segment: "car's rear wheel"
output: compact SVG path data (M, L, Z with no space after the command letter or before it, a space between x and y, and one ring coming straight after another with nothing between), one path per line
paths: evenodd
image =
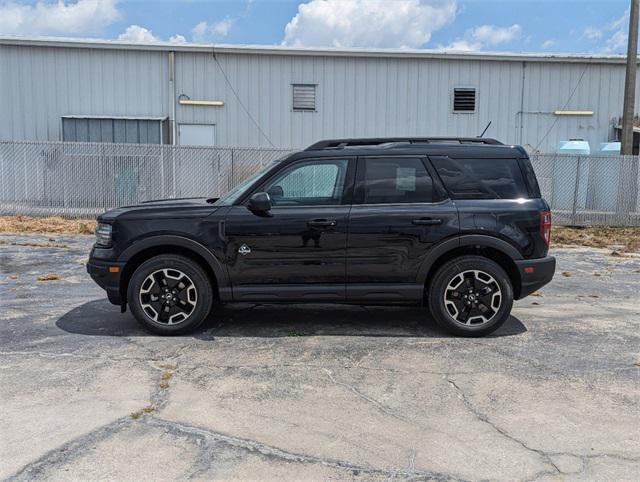
M442 328L456 335L475 337L486 335L498 329L509 317L513 303L513 290L510 279L500 265L486 257L468 255L456 258L444 264L437 272L429 288L428 298L430 310L435 320Z
M133 315L144 327L153 332L164 335L176 335L185 333L195 329L205 320L211 310L213 295L211 284L206 273L197 263L187 257L176 255L158 255L144 262L135 270L128 287L128 299Z

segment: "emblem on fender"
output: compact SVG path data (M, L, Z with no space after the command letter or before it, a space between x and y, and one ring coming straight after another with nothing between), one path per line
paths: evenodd
M239 247L238 252L239 254L243 255L243 256L248 254L251 253L251 250L249 246L245 244L243 244Z

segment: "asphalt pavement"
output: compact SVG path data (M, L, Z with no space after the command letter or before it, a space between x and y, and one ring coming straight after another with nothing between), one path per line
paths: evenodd
M638 480L640 462L640 257L612 256L610 250L555 248L559 266L555 280L535 296L516 302L511 319L494 335L479 339L453 338L436 327L424 309L408 307L363 307L343 305L233 305L218 307L203 328L188 336L165 338L146 333L130 315L107 303L104 292L89 279L84 266L92 238L87 236L0 236L0 479L101 479L124 480L221 479ZM57 279L37 281L42 274Z

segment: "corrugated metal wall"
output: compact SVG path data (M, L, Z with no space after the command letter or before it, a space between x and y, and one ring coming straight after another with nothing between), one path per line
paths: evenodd
M69 115L131 117L163 117L168 115L170 108L168 69L168 55L162 52L153 52L64 48L47 48L0 45L0 110L0 140L62 140L62 116Z
M218 60L244 104L272 142L279 147L302 147L322 138L360 136L429 135L476 136L490 120L493 124L486 135L511 143L537 146L555 121L555 127L540 146L541 151L552 152L560 140L576 137L588 139L594 148L611 137L612 118L621 116L624 65L494 60L479 60L354 57L218 53ZM172 115L168 52L103 49L35 47L0 45L0 139L57 140L61 138L61 116L68 115L159 117ZM215 124L217 145L236 146L265 146L269 145L238 102L210 53L178 51L176 55L176 96L183 94L193 99L224 100L224 107L176 106L177 123ZM317 84L317 112L294 112L292 108L292 86L296 82ZM477 108L475 113L452 113L453 87L477 87ZM584 77L566 110L594 110L594 116L556 118L552 112L563 107L586 67Z

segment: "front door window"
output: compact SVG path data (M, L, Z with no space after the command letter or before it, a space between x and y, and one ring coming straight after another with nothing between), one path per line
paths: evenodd
M266 184L263 190L269 194L275 207L282 206L305 206L338 205L342 203L348 160L332 160L322 161L316 160L298 163L277 176Z

